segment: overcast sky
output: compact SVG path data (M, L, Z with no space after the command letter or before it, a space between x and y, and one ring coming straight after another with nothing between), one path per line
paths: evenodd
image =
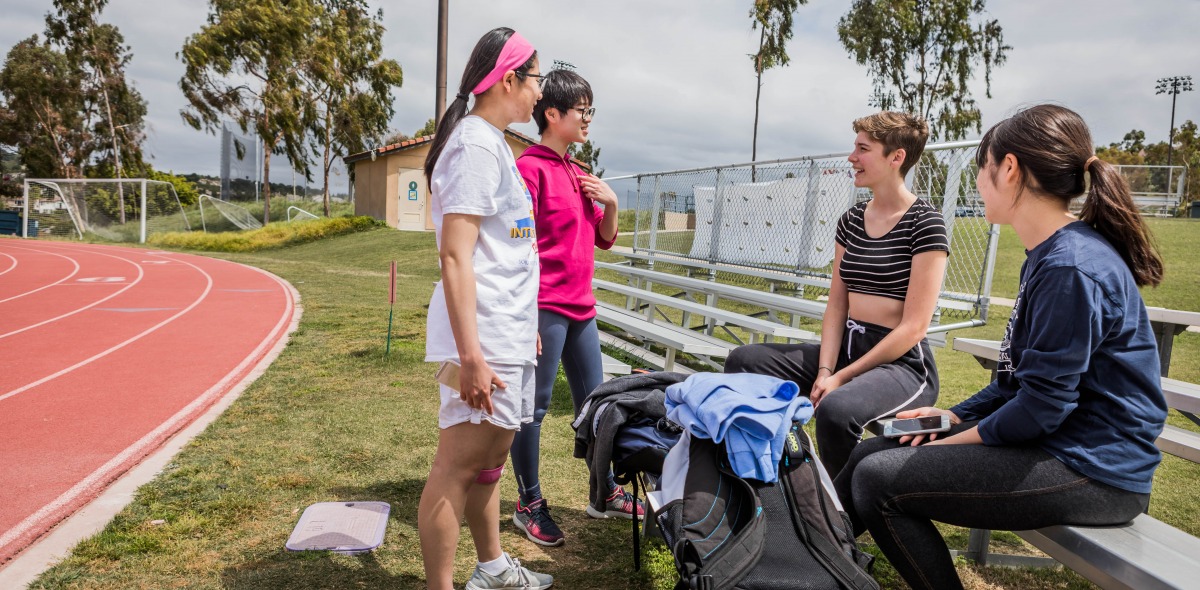
M497 26L513 26L537 47L545 71L554 59L571 62L593 84L597 114L590 137L602 150L600 164L608 176L749 161L750 157L755 77L748 55L755 50L758 36L750 27L750 0L615 0L567 3L526 0L450 0L449 94L453 96L471 48L482 33ZM981 71L973 87L987 127L1023 105L1052 100L1077 110L1088 121L1098 145L1118 141L1129 129L1143 129L1151 142L1167 139L1171 98L1154 94L1156 78L1190 74L1200 83L1200 0L991 0L987 17L998 19L1011 50L1006 64L993 72L992 99L985 98ZM866 101L872 87L865 67L856 65L837 41L836 22L848 9L850 1L812 0L796 13L794 37L787 47L792 64L764 73L758 158L771 159L849 150L853 138L849 121L872 111ZM212 174L219 172L218 138L185 126L178 113L186 104L177 84L184 69L176 55L185 40L204 24L209 9L203 0L110 0L101 20L119 26L134 54L128 74L149 104L147 151L155 168ZM396 91L392 129L411 134L434 114L437 0L369 1L384 10L385 54L401 63L405 85ZM1 0L0 53L34 33L42 34L50 0ZM1179 95L1175 121L1200 120L1200 91ZM288 182L289 173L272 174L275 182ZM516 129L535 136L532 123Z

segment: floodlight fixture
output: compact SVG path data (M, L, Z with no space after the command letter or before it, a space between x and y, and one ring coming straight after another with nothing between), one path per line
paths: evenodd
M1168 170L1171 165L1172 161L1175 109L1177 96L1183 92L1194 90L1191 76L1175 76L1173 77L1161 78L1157 80L1156 91L1156 95L1163 94L1170 94L1172 98L1171 120L1168 147L1168 158L1167 162Z

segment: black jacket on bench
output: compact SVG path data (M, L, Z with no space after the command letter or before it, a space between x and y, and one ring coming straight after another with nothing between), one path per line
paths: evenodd
M585 459L589 467L591 482L590 488L591 492L590 502L595 509L603 511L608 494L607 478L612 460L614 442L618 429L632 417L640 414L648 418L657 419L665 417L665 390L668 385L684 381L686 375L673 372L655 372L618 377L601 384L586 399L577 418L572 425L576 432L574 457ZM599 412L601 420L595 421Z

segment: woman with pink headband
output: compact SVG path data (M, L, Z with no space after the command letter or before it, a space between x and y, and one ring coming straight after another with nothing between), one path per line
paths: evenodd
M428 310L426 362L440 362L439 443L418 509L418 529L429 590L451 590L461 521L466 518L476 549L478 564L465 587L469 590L517 588L537 590L551 587L553 577L530 571L500 548L498 482L516 430L533 419L535 387L534 367L539 347L537 329L538 260L530 194L522 180L503 132L511 123L528 122L540 95L541 76L535 49L511 28L497 28L482 36L470 56L457 95L439 123L424 167L432 195L432 210L443 280L437 283ZM468 111L468 91L475 96L474 106Z

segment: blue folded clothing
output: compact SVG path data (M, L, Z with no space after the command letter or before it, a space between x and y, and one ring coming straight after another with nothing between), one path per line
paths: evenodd
M799 395L799 388L795 383L764 375L748 374L696 373L683 382L667 386L665 402L668 418L688 429L691 434L725 444L732 470L739 476L769 483L777 480L777 466L782 454L785 437L793 421L807 422L813 416L813 406L807 398Z

